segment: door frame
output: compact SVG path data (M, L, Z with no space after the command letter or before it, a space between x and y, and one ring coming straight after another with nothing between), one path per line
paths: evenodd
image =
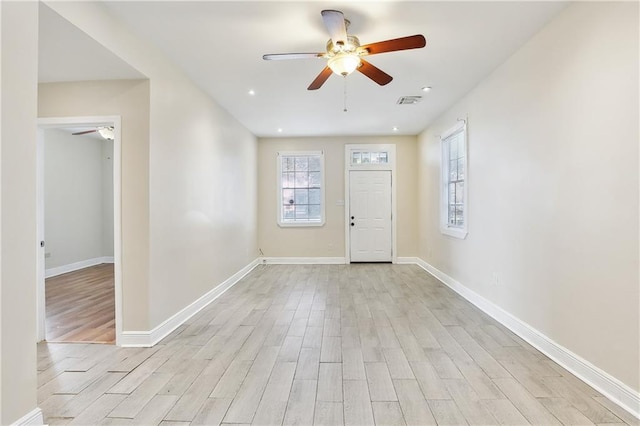
M122 253L121 190L122 174L121 165L121 116L82 116L78 117L63 117L41 118L37 119L37 158L36 168L37 224L37 241L44 241L44 133L45 129L52 129L76 126L97 126L112 125L114 129L113 154L114 240L114 282L115 304L115 328L116 340L115 344L119 346L122 338ZM45 266L44 248L38 243L36 255L37 261L37 341L43 341L46 336Z
M397 263L397 241L396 212L397 208L396 185L396 144L345 144L345 196L344 203L345 207L344 211L345 227L345 264L351 263L350 254L350 171L380 170L391 171L391 214L392 250L391 255L392 263ZM376 164L352 164L351 160L353 151L376 152L387 152L388 156L388 163Z

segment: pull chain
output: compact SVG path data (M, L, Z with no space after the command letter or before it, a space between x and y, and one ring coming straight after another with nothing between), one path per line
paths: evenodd
M343 76L344 82L344 103L343 112L347 112L347 82L346 75Z

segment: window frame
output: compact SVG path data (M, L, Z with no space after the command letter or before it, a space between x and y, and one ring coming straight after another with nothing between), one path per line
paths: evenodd
M317 227L324 226L326 220L325 217L325 162L323 149L314 151L278 151L277 154L277 210L277 222L279 227ZM320 220L285 220L284 217L282 188L282 161L283 157L296 157L307 156L318 156L320 160Z
M466 120L459 120L456 125L440 136L441 164L440 189L440 229L442 234L461 239L465 239L468 234L468 150L467 124ZM449 223L449 194L450 174L450 153L449 146L450 138L462 133L464 160L464 164L463 168L464 178L462 181L464 183L462 207L463 207L463 226L454 226Z

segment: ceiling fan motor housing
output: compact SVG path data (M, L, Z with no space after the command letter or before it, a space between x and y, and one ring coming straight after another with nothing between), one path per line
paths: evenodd
M347 35L347 40L342 44L334 45L333 41L330 38L327 42L326 47L328 58L339 53L356 53L360 45L359 39L355 36L351 35Z

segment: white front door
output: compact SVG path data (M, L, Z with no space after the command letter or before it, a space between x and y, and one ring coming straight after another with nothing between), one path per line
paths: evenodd
M387 170L380 171L350 171L349 180L350 258L351 262L390 262L392 258L392 236L391 213L392 209L391 188L391 171Z

